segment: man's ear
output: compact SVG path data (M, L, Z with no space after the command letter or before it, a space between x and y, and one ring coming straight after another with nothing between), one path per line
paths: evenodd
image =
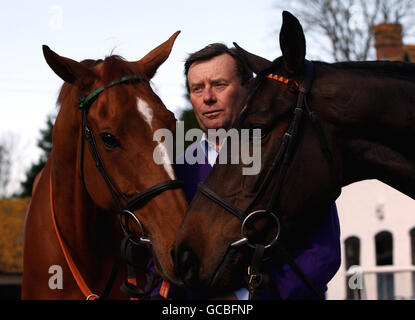
M247 65L250 70L257 74L262 71L264 70L271 65L271 61L251 53L247 51L242 48L236 43L235 42L233 43L238 52L240 53Z
M92 70L81 64L81 63L65 57L58 55L47 46L43 45L42 47L44 56L47 63L54 72L63 80L69 83L78 85L82 87L87 86L93 83L93 82L100 77Z
M283 20L282 27L280 33L280 46L283 56L284 66L287 72L291 74L298 74L303 72L305 59L306 47L305 38L303 30L301 25L297 18L287 11L283 11Z

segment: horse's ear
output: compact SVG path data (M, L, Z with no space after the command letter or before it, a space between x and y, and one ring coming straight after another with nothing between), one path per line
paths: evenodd
M284 64L287 72L294 74L300 73L303 71L305 58L306 48L305 38L303 30L301 25L297 18L287 11L283 11L283 20L282 27L280 33L280 45L283 56Z
M169 56L176 38L181 31L176 31L169 39L151 51L145 56L137 62L139 66L141 72L149 79L153 77L156 72L158 68Z
M44 56L47 63L50 67L60 78L69 83L74 84L76 83L80 86L87 86L93 83L99 76L92 70L84 66L80 63L71 59L58 55L47 46L43 45L42 47Z
M251 53L247 51L242 48L236 43L234 42L233 44L244 60L252 71L257 74L265 69L270 66L271 62L271 61Z

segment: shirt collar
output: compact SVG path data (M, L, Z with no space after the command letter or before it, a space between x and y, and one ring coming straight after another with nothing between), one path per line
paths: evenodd
M207 136L204 132L203 134L200 141L200 146L201 146L206 158L207 158L208 162L211 166L213 166L219 153L220 152L216 149L216 145L208 140L207 137Z
M217 151L216 149L216 145L207 139L207 136L205 132L203 132L200 142L200 143L202 146L206 146L207 145L210 151L212 149L216 151Z

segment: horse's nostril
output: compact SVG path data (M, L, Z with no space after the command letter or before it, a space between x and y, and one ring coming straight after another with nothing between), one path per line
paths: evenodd
M198 263L195 255L191 248L187 246L181 246L176 251L172 253L174 255L175 271L181 278L186 285L191 286L196 284L198 268Z

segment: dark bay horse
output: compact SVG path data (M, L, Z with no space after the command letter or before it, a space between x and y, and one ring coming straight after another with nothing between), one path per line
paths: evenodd
M272 62L248 52L237 46L250 67L257 76L251 86L247 104L241 114L236 126L237 130L253 128L261 128L261 172L257 175L242 175L243 164L216 164L190 205L177 235L175 247L175 265L185 283L201 290L225 291L241 285L253 253L248 246L232 246L242 237L241 244L254 243L270 244L280 230L277 243L281 243L290 251L292 247L300 246L305 236L318 227L328 208L340 194L342 187L354 182L369 179L378 179L415 199L415 149L413 145L415 134L415 64L383 61L363 62L328 63L305 60L306 45L303 30L298 20L288 12L284 12L280 38L281 56ZM241 236L241 221L251 212L257 210L266 213L272 212L279 218L280 226L264 215L251 222L251 227L242 230L246 234Z
M79 62L58 55L44 45L43 50L46 61L55 73L65 81L58 97L60 108L53 131L53 148L46 165L37 179L25 224L24 241L24 267L22 289L22 299L76 299L95 298L103 292L119 255L123 231L131 236L128 240L142 243L152 250L155 268L166 279L177 282L170 253L176 232L187 206L183 191L179 188L173 168L165 153L158 155L165 160L162 165L156 164L152 157L159 142L153 140L153 132L159 128L175 130L175 118L151 88L149 82L158 68L168 57L179 31L169 39L136 62L129 62L118 56L110 56L102 60L86 60ZM113 287L106 297L113 299L128 299L120 290L120 286L127 278L126 265L122 264L118 272L114 273ZM148 261L148 250L138 246L133 251L134 262L140 267ZM140 285L145 283L146 271L138 270L134 281Z

